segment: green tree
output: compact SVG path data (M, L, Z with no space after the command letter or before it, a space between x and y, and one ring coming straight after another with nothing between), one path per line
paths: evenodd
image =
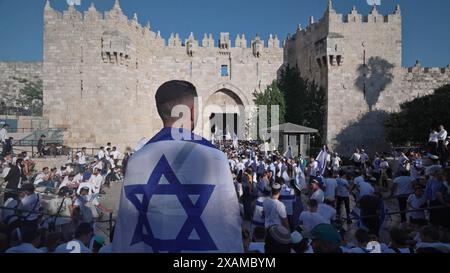
M400 111L389 115L386 120L385 123L386 132L390 141L395 145L419 144L428 141L429 129L438 127L440 124L450 126L450 111L448 111L450 103L450 85L446 85L436 90L433 94L427 96L421 97L405 103L400 106Z
M259 106L262 105L266 105L268 110L267 118L269 126L271 123L271 106L275 106L275 105L279 106L279 123L284 123L285 119L286 110L285 99L283 93L281 92L277 82L273 81L271 85L267 86L267 88L262 92L253 92L254 98L254 103Z
M25 85L20 91L19 95L16 101L19 105L25 109L30 110L32 115L42 115L43 101L43 83L41 79L34 81L30 81L26 79L18 78L14 78L20 83Z
M285 117L287 122L289 122L317 129L322 137L324 135L326 120L326 94L325 90L314 83L307 80L302 77L298 67L290 67L288 66L283 69L279 82L280 88L284 95L286 103L286 113ZM324 143L313 143L313 145L320 145Z

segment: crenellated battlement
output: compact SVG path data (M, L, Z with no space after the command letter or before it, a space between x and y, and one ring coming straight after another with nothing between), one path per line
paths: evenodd
M407 67L403 68L404 72L408 74L412 74L416 75L421 74L432 74L437 75L439 74L450 75L450 64L445 67L422 67L422 66L418 60L415 65L411 67Z
M188 45L198 47L224 49L221 45L223 41L219 38L217 46L212 34L205 34L201 42L195 40L193 32L185 40L177 33L171 33L166 43L160 32L153 32L149 22L143 27L139 22L136 12L131 20L122 11L119 0L115 0L114 5L111 10L102 13L98 11L93 2L87 11L82 12L77 10L74 5L69 5L66 11L61 12L56 10L51 7L49 0L47 0L45 7L44 18L45 22L57 21L57 23L66 22L82 22L91 23L93 26L110 25L127 27L131 32L139 33L152 39L159 40L161 44L170 47L184 47ZM228 43L227 49L236 48L252 48L257 47L263 49L281 49L280 41L277 35L270 34L266 42L257 35L251 40L249 45L244 34L237 34L233 44L227 33L227 39L226 43Z

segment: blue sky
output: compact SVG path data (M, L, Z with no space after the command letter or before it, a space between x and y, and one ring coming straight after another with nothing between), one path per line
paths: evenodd
M328 0L190 0L121 0L122 9L130 17L136 12L142 25L151 20L152 29L161 31L163 37L167 39L171 32L179 32L181 37L185 38L192 31L197 39L201 38L204 32L212 33L217 40L219 32L230 32L233 40L237 33L245 33L248 39L258 33L265 38L271 33L278 34L280 39L284 39L289 32L294 32L297 24L307 25L309 16L313 15L317 19L323 16ZM424 66L445 66L450 63L450 0L381 0L380 12L384 14L392 12L397 4L401 5L403 17L403 66L412 66L418 58ZM42 60L43 11L45 0L0 0L0 60ZM360 13L367 14L371 8L365 0L334 0L334 7L340 13L346 13L350 11L352 6L356 5ZM114 0L81 0L82 4L78 9L85 10L93 1L99 11L108 10L112 7ZM66 0L51 0L52 6L60 11L67 8Z

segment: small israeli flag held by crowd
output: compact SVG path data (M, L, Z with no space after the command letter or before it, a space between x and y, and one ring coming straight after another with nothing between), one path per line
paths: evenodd
M321 175L323 176L325 172L326 168L328 153L326 146L324 146L319 154L316 159L316 160L318 163L319 170Z
M143 253L147 252L162 253L210 252L229 253L243 253L239 206L226 156L208 141L189 132L192 137L184 140L174 140L171 128L165 128L130 158L128 165L118 213L116 228L113 243L113 253Z

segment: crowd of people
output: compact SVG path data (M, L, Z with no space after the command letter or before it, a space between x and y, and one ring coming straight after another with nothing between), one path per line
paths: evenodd
M342 159L338 153L333 153L325 147L317 157L293 156L291 149L283 154L277 151L269 152L260 142L238 141L224 141L215 143L227 156L244 222L242 232L244 248L246 252L274 253L278 252L295 253L372 253L450 252L450 187L447 180L450 176L448 167L448 143L445 130L442 125L436 146L431 135L427 150L412 149L392 155L377 154L370 156L362 149L358 149L347 159ZM96 232L96 221L111 210L101 205L99 197L105 193L103 189L115 181L122 181L128 161L134 151L128 147L123 155L110 143L98 149L96 155L88 156L84 147L76 153L71 162L59 168L46 167L38 171L34 170L35 164L26 152L15 155L7 151L2 158L2 174L6 186L3 190L4 202L1 209L0 238L0 252L17 253L46 253L55 252L110 253L114 232L110 231L110 240ZM397 216L399 224L387 231L387 223ZM55 197L46 201L43 193L52 193Z
M372 158L362 149L356 149L349 159L350 166L342 166L343 161L338 154L324 149L326 153L325 162L320 162L319 157L306 159L300 156L293 158L289 150L283 155L277 152L268 152L258 143L245 142L237 144L229 141L224 142L220 145L228 157L244 219L250 223L243 232L244 243L247 252L294 252L307 253L318 252L367 253L376 251L384 253L437 252L450 253L450 186L447 181L450 176L448 165L448 139L444 127L440 126L439 141L425 149L412 149L396 153L390 157L376 152ZM395 216L399 216L399 223L392 229L382 235L382 230L386 230L388 221L394 221Z
M131 155L131 149L127 148L124 156L108 142L107 147L100 147L95 155L87 155L86 148L82 148L63 166L59 168L53 167L45 167L41 170L35 170L35 162L24 152L15 155L9 152L1 158L2 174L4 185L2 189L3 200L0 212L0 252L15 253L68 253L111 252L111 245L105 245L108 241L101 233L97 223L101 221L105 214L114 212L101 204L100 197L105 194L104 188L115 182L121 182L123 178L122 166L126 165L128 159ZM111 237L114 232L110 230Z

